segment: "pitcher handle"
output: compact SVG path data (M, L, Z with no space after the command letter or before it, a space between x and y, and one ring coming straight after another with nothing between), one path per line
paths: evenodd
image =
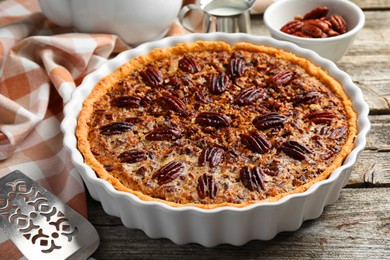
M209 23L210 23L209 19L204 19L204 15L206 15L204 12L198 5L194 4L189 4L187 5L182 7L181 11L179 13L178 17L180 22L185 29L191 32L197 32L194 26L188 27L186 21L189 19L185 19L186 14L190 11L196 11L202 14L202 19L201 19L203 24L203 31L201 32L207 32L209 27ZM204 29L205 27L206 29L205 31Z

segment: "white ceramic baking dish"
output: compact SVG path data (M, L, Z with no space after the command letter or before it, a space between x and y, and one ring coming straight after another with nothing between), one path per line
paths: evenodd
M143 44L136 48L122 53L113 59L107 62L85 78L82 83L74 92L71 101L65 106L64 113L65 117L61 125L64 136L64 144L71 155L72 162L81 175L92 197L101 202L106 213L120 218L125 226L129 228L142 229L150 238L167 238L178 244L197 243L209 247L224 243L235 245L242 245L251 240L270 240L279 232L297 230L305 220L318 218L326 205L333 203L338 199L341 188L347 184L353 166L357 159L359 154L365 148L366 136L370 127L368 116L369 109L363 98L361 90L353 83L349 75L337 68L334 63L321 57L313 51L306 50L287 42L278 41L268 37L255 36L246 34L234 34L214 33L212 34L193 34L182 36L165 38L158 41ZM225 207L207 210L195 207L172 207L160 202L144 201L129 193L117 191L107 182L97 177L94 171L84 163L83 157L77 148L75 133L78 115L81 109L83 101L102 77L112 72L121 65L134 57L144 54L155 48L169 47L181 42L192 42L197 40L222 41L232 44L243 41L270 46L287 50L304 57L325 69L342 84L346 92L353 101L353 107L358 115L358 133L354 148L345 160L342 166L336 169L328 179L314 184L306 191L301 193L288 195L275 202L261 202L243 208Z

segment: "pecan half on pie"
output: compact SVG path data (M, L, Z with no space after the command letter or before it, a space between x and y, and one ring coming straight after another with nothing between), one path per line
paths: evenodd
M153 50L145 55L134 58L100 81L85 101L79 117L77 130L78 146L87 163L100 178L107 180L118 190L130 192L142 199L160 201L173 206L191 205L206 208L214 208L227 205L241 207L260 201L275 201L288 194L302 192L315 183L326 178L340 165L352 149L356 133L356 116L349 99L340 84L323 70L305 59L276 48L243 43L231 46L223 42L200 41L193 43L183 43L169 48Z

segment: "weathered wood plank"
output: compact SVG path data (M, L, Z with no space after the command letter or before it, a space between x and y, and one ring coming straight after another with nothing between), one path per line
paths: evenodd
M348 259L389 259L390 251L390 206L389 202L390 188L375 188L371 189L343 189L338 201L332 205L326 207L321 217L315 220L306 221L298 231L292 232L283 232L270 241L252 241L241 247L226 245L221 245L214 248L207 248L194 244L179 246L166 239L150 239L142 231L128 229L122 226L117 218L108 216L103 212L99 203L94 201L89 201L90 220L96 227L100 235L101 243L98 249L92 257L99 259L148 259L152 258L165 259L195 259L204 258L235 259L239 257L245 259L255 258L278 259L282 258L289 259L317 259L321 258Z
M363 9L386 9L390 8L390 2L387 0L352 0L352 2L353 2Z
M337 62L338 67L350 75L352 79L363 91L364 97L370 108L370 114L390 114L390 109L389 103L390 89L389 85L390 77L390 68L388 62L390 54L390 28L385 25L390 24L390 17L389 12L375 12L365 11L366 19L365 26L357 36L349 51Z
M361 154L358 159L352 171L350 179L346 187L390 187L390 152L382 152L365 150Z
M353 169L348 185L350 187L382 186L390 186L390 133L389 129L390 123L390 115L376 115L369 117L371 124L371 129L367 137L367 143L365 151L362 152L357 161Z
M390 133L389 129L390 123L390 115L372 115L374 116L369 116L369 119L371 124L371 128L369 134L368 132L366 148L368 150L375 150L383 152L390 152Z
M389 72L390 68L388 64L388 58L390 54L390 28L386 25L390 24L390 17L389 12L365 12L366 22L361 32L357 35L353 44L347 53L336 63L339 67L350 75L354 81L367 83L372 82L376 93L381 96L390 94L390 89L386 85L389 81L390 77Z

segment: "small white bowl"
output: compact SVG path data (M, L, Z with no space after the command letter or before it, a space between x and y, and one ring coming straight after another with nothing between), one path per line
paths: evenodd
M352 44L358 32L363 28L365 21L365 17L363 12L357 5L350 1L346 0L319 0L313 1L291 0L278 0L268 7L264 14L264 22L270 33L273 38L294 43L301 47L313 50L323 57L331 60L335 62L341 58ZM281 31L280 32L281 27L290 21L294 20L294 17L298 15L302 16L308 12L319 6L326 6L330 9L328 15L329 16L333 14L341 15L345 20L348 26L348 32L345 33L338 36L326 38L304 38L287 34Z

